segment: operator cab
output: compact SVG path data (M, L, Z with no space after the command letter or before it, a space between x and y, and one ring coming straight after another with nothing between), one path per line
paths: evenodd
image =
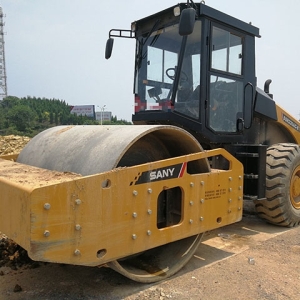
M198 136L199 140L219 143L230 142L240 142L243 138L242 132L251 127L252 117L252 110L256 87L254 38L260 34L258 28L227 15L209 7L202 3L196 4L179 4L156 14L132 23L131 33L136 40L135 81L134 85L135 103L135 112L132 119L135 124L171 124L185 128ZM195 13L184 13L189 10Z

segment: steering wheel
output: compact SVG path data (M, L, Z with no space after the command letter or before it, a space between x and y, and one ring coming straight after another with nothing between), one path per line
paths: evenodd
M176 72L176 69L174 68L169 68L166 70L166 74L168 78L174 81ZM186 73L183 71L181 71L181 80L182 82L187 81L188 81L188 77ZM172 76L170 73L172 70L174 73Z

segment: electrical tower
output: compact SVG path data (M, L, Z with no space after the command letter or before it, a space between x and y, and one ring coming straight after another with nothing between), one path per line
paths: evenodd
M7 83L5 58L4 35L4 26L5 24L3 20L4 15L3 14L2 7L0 7L0 101L4 99L3 98L7 97Z

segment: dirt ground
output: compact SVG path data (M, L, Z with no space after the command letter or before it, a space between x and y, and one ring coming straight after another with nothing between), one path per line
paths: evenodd
M41 263L33 267L22 267L16 270L6 267L0 268L0 299L6 300L33 299L117 299L135 300L140 299L157 299L161 300L172 299L274 299L300 299L300 228L288 229L269 225L251 215L247 215L241 222L207 233L204 238L203 242L190 262L176 275L164 281L153 284L142 284L134 282L107 268L98 268Z

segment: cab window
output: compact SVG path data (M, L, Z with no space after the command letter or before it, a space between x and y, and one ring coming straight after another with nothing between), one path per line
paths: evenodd
M208 127L215 132L224 132L233 133L237 132L237 120L243 116L243 106L244 102L243 85L243 63L242 59L243 49L243 37L217 26L212 27L210 50L210 68L209 87L207 113Z
M212 69L216 69L217 70L235 74L242 75L242 38L227 31L223 29L217 27L213 27L212 34L212 42L211 61L211 65Z

